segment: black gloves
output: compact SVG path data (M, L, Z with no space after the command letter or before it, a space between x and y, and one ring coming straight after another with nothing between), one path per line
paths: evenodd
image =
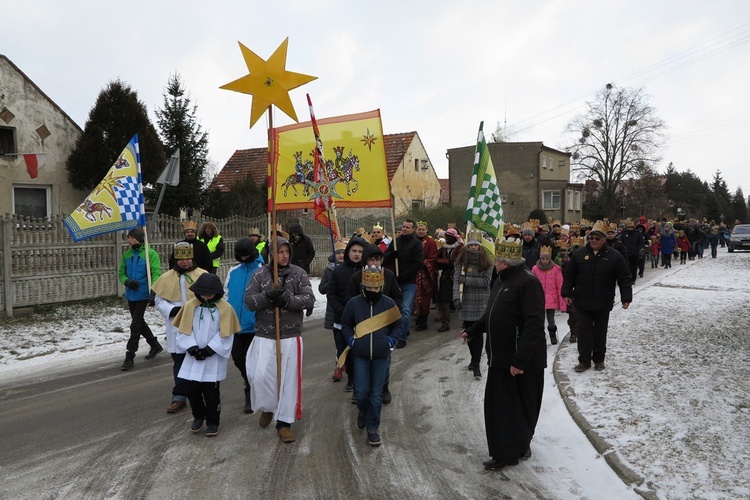
M286 296L286 290L282 287L277 288L273 288L264 292L266 299L273 304L278 307L283 307L287 304L288 300L288 296Z
M203 348L199 348L196 346L191 346L187 351L187 353L194 357L197 360L201 361L206 359L214 355L215 351L211 348L207 346Z
M462 305L460 299L454 299L454 306L455 310L460 310L462 309Z
M155 305L155 297L156 295L154 291L153 290L149 292L148 303L149 306L154 307Z
M177 306L172 308L169 314L169 317L172 318L176 316L179 312L181 310L181 306Z
M126 279L124 284L127 288L131 290L136 291L139 289L139 283L136 281L128 279Z

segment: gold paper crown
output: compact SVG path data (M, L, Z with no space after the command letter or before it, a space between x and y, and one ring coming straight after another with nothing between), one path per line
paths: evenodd
M260 230L259 227L251 227L248 232L248 235L251 236L261 236Z
M177 260L193 259L194 255L193 247L190 243L186 242L179 242L174 245L174 258Z
M371 266L363 269L362 274L362 279L361 283L363 287L368 288L380 288L384 286L384 274L382 268Z
M584 227L588 227L591 226L591 222L589 220L585 219L581 219L580 224L580 225Z
M580 226L577 224L571 224L569 231L574 234L578 235L580 232Z
M498 238L495 247L495 258L514 259L522 258L523 240L510 238L508 239Z
M480 243L481 245L482 237L482 233L480 230L474 229L468 232L466 239L467 243L472 241L476 241Z
M346 249L347 243L346 241L340 240L336 241L334 245L335 251L343 251Z
M365 232L365 231L364 227L359 227L355 232L355 236L360 236L364 234Z
M540 257L545 256L550 257L550 259L552 254L552 250L551 246L543 245L540 250Z
M555 242L560 244L558 245L560 250L568 250L570 245L569 241L565 240L559 240Z
M428 225L428 223L426 221L422 220L418 221L417 222L417 227L422 226L427 227Z
M540 220L538 219L529 219L529 223L531 224L531 228L534 229L540 225Z
M456 223L450 222L447 224L448 228L449 229L453 228L454 230L456 227Z
M365 240L366 243L373 243L373 238L370 232L364 232L360 237Z
M608 232L617 232L618 227L616 223L612 222L613 223L610 223L608 228Z
M627 220L623 221L626 227L628 227L635 226L635 222L631 219L625 219Z
M561 222L558 220L556 220L552 222L552 226L561 226Z
M516 227L511 224L510 224L505 234L506 238L508 236L520 236L520 233Z
M592 232L596 231L606 235L607 230L605 226L603 221L599 220L592 226L591 232Z
M197 231L198 227L197 222L189 220L188 220L184 222L183 227L184 231L191 230L198 232Z
M585 241L584 237L578 236L572 236L570 239L570 243L572 246L576 246L581 247L585 245Z
M376 222L376 223L377 224L373 225L373 231L377 229L378 229L382 231L384 229L380 222Z

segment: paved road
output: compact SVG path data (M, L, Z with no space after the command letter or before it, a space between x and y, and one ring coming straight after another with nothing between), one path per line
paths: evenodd
M190 413L167 415L164 410L170 399L171 361L165 354L150 362L138 357L133 372L119 372L120 359L103 359L94 366L71 368L69 373L19 387L0 387L0 420L3 434L0 449L0 498L156 498L160 499L209 498L395 498L586 498L590 493L576 480L572 464L548 464L536 459L496 472L484 471L480 461L487 459L481 403L485 383L474 381L466 369L468 349L457 341L457 332L414 332L407 348L394 351L391 380L394 403L384 408L381 432L385 443L372 449L354 425L356 411L341 383L332 383L333 345L331 334L322 328L322 319L306 323L302 420L293 427L299 438L294 444L281 444L272 427L260 429L257 415L244 415L240 375L230 363L230 375L222 385L222 422L219 436L211 438L189 432Z

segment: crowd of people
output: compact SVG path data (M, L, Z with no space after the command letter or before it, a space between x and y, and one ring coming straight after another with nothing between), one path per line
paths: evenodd
M608 322L618 288L622 308L627 309L632 301L632 287L648 266L671 268L673 255L682 263L703 257L708 248L714 258L730 232L725 225L706 221L640 220L542 224L534 219L517 226L509 223L495 240L475 228L464 234L452 224L431 234L427 221L406 219L392 238L380 224L357 230L351 237L336 241L318 288L327 298L324 327L332 331L335 357L331 381L342 383L358 410L355 426L366 431L368 444L381 445L380 426L382 408L393 400L389 387L392 352L407 347L412 323L416 332L429 330L429 315L434 308L439 333L451 330L451 317L457 314L470 359L467 368L477 380L482 378L481 353L486 352L485 420L490 459L483 464L488 469L498 469L531 457L531 443L541 407L547 342L558 344L556 312L565 312L570 330L569 342L577 344L579 355L574 371L604 370ZM143 318L146 307L154 304L166 322L167 351L172 356L174 384L168 413L177 413L190 405L193 432L201 432L205 423L207 436L217 436L220 422L220 382L225 379L230 357L244 381L245 413L260 412L259 427L268 427L274 420L280 441L287 443L297 440L291 425L301 417L302 336L304 315L310 316L315 298L308 275L316 249L299 224L290 225L288 234L278 229L270 240L255 227L233 245L236 262L222 283L217 273L226 246L215 224L186 221L183 240L174 244L167 273L161 274L159 255L145 245L142 228L131 229L119 271L132 319L123 370L132 370L140 337L151 347L145 358L150 360L164 350Z

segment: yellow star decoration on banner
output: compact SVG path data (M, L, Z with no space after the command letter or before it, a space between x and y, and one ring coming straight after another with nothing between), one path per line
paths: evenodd
M287 54L288 36L266 62L242 44L238 42L246 64L249 74L222 86L219 88L253 95L251 111L250 129L269 107L273 104L295 121L298 122L297 116L290 98L287 92L318 78L313 76L287 71L285 67Z
M372 134L370 132L368 127L367 129L367 133L363 135L361 140L364 144L371 151L372 146L375 142L377 138Z

